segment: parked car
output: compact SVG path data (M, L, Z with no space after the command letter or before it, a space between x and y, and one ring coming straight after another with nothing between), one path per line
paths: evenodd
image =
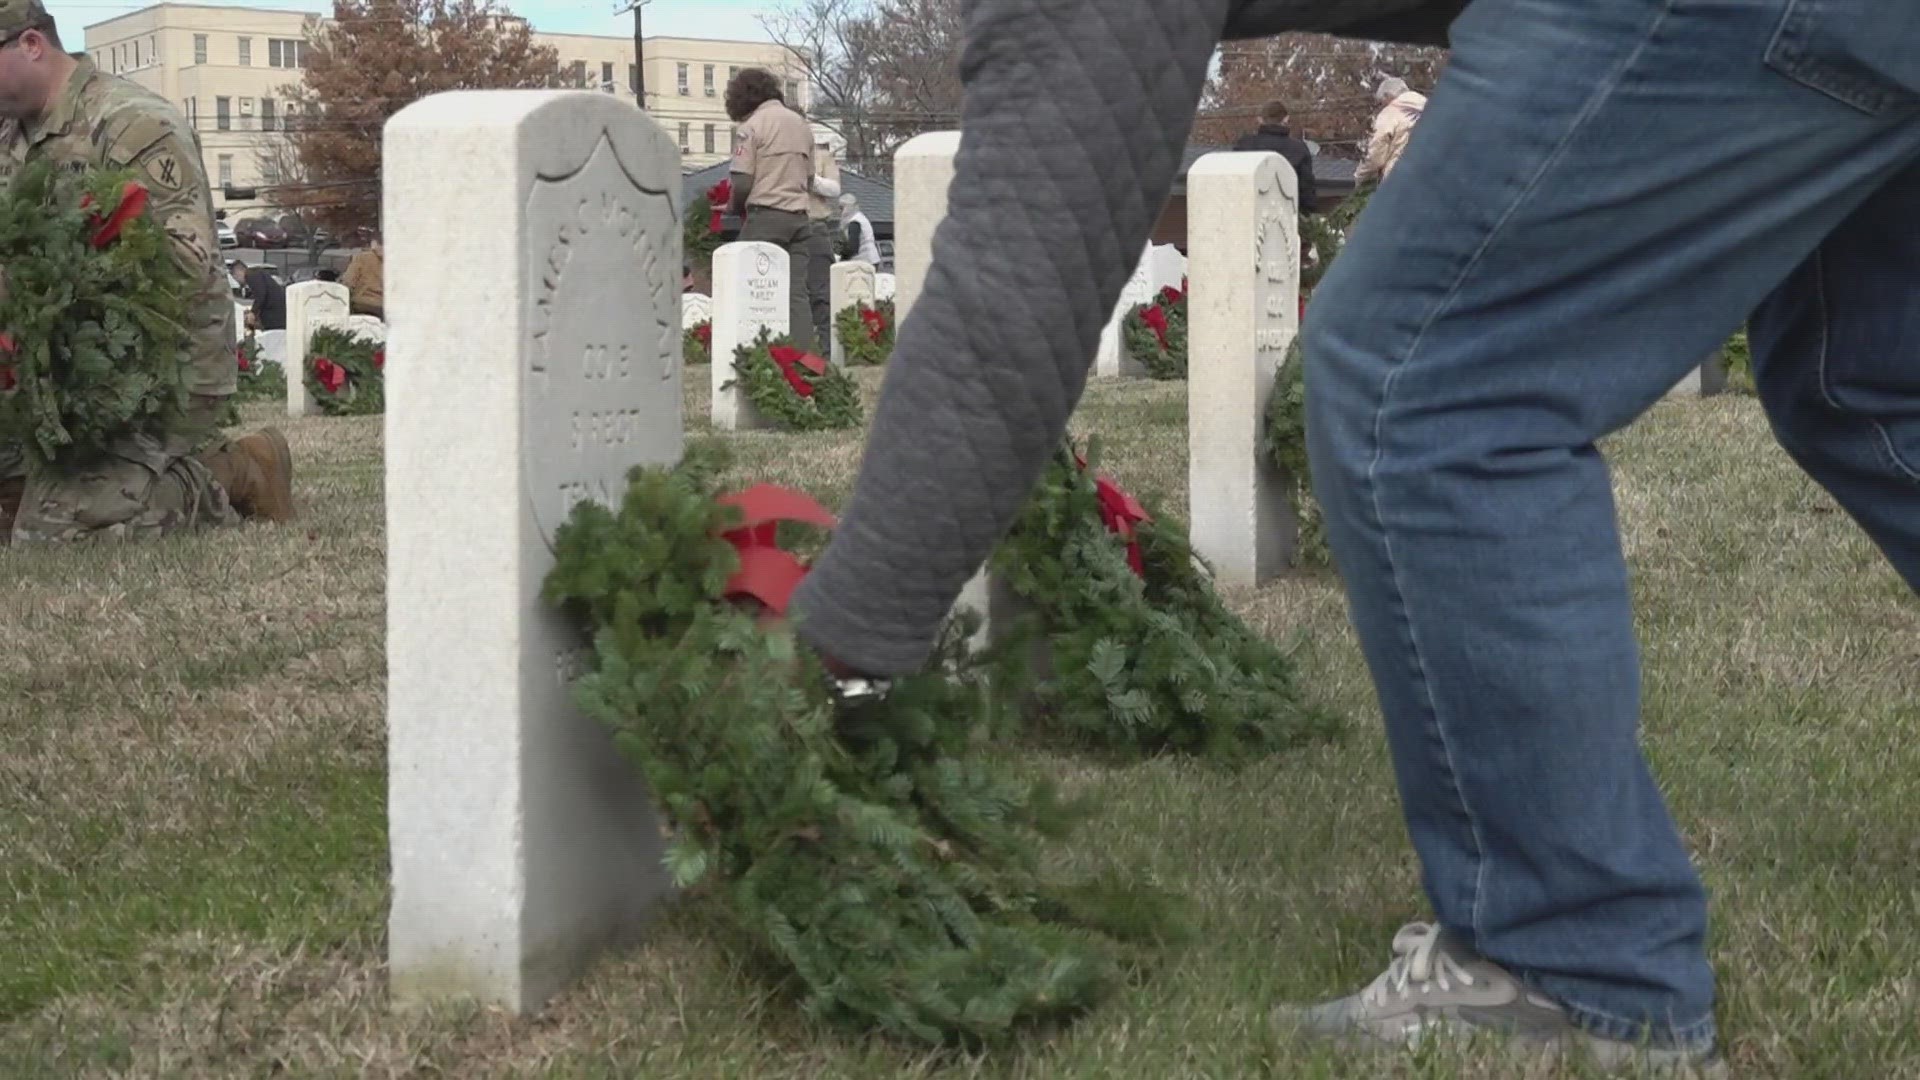
M284 231L272 221L266 218L250 217L242 219L233 227L239 246L260 249L271 249L284 248L287 244L287 237Z
M216 222L216 230L220 249L234 248L238 246L238 242L235 231L232 226L225 222Z

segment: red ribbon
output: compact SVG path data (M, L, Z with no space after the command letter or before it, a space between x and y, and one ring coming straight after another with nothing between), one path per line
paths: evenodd
M745 517L741 524L723 532L721 536L735 547L741 567L725 585L723 594L729 598L749 597L764 605L766 618L785 617L791 595L809 569L793 555L777 545L777 522L791 521L828 528L836 527L837 519L807 495L763 482L739 493L720 496L718 503L739 507Z
M384 348L380 348L375 351L372 358L373 363L377 370L384 370Z
M712 327L710 321L696 324L693 330L695 338L707 349L711 350Z
M242 372L247 372L251 370L249 362L246 355L244 347L240 347L236 349L236 355L238 363L238 369Z
M1096 477L1096 492L1103 522L1109 530L1126 540L1129 566L1137 576L1144 578L1144 562L1134 526L1152 519L1141 504L1103 473ZM1088 466L1084 458L1076 453L1076 461L1083 471Z
M707 196L711 210L708 228L710 234L719 234L722 230L723 217L732 197L732 190L730 178L724 178L708 189Z
M811 382L797 370L803 367L817 377L824 373L828 365L822 358L802 351L793 346L777 345L770 347L770 355L790 385L801 398L809 398L814 391Z
M338 394L345 386L348 380L348 373L344 368L329 359L322 357L315 360L314 369L316 376L322 387L332 394Z
M103 248L117 238L124 226L144 211L148 200L148 191L137 182L129 181L122 188L120 200L112 212L102 222L96 214L89 219L96 229L89 243L96 249ZM89 194L83 198L81 204L83 209L93 204Z
M1167 336L1168 323L1164 309L1157 305L1148 305L1142 314L1142 318L1146 325L1154 332L1161 350L1166 351L1171 349Z
M17 386L17 377L13 365L0 365L0 391L11 391ZM0 355L11 355L17 352L17 346L10 334L0 333Z
M1169 285L1162 288L1160 292L1160 296L1166 304L1171 305L1180 303L1185 299L1184 282L1183 278L1183 286L1179 288Z
M860 317L865 326L870 342L879 343L885 330L885 317L878 309L863 306L860 310Z

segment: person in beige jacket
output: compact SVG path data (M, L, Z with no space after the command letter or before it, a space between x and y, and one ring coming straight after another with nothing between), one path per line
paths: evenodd
M1384 105L1375 119L1365 158L1355 172L1356 186L1363 186L1374 180L1385 180L1405 150L1413 130L1423 111L1428 98L1410 89L1404 80L1393 76L1383 81L1375 93L1376 100Z
M340 281L350 290L350 311L355 314L367 314L383 319L383 244L375 237L369 249L354 256Z

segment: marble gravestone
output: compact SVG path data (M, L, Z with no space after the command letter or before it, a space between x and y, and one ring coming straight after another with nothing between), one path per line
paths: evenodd
M753 343L763 329L771 329L774 339L789 334L788 253L777 245L761 242L723 244L713 255L712 357L710 414L713 427L719 431L750 430L769 426L754 408L741 385L730 385L735 377L736 347Z
M1138 377L1145 375L1146 368L1127 354L1124 341L1124 320L1133 308L1150 301L1157 290L1152 284L1150 265L1152 246L1148 244L1135 264L1133 272L1125 285L1107 322L1103 328L1096 354L1093 373L1099 378Z
M314 280L294 283L286 288L285 370L287 387L287 416L300 417L321 413L321 408L308 392L305 382L310 340L313 333L324 326L345 330L350 323L348 287L339 283Z
M890 273L875 273L875 294L877 300L895 300L897 292L897 279L895 275Z
M1297 229L1297 176L1281 156L1270 152L1205 154L1189 170L1189 472L1192 545L1224 584L1247 587L1270 579L1291 564L1298 528L1287 496L1286 479L1274 473L1260 451L1261 429L1275 374L1298 332L1299 248Z
M683 331L701 322L710 322L712 315L712 303L710 297L705 294L689 292L682 294L682 323Z
M388 341L386 439L389 842L393 878L389 935L391 998L398 1005L461 999L531 1011L571 981L598 951L631 938L667 887L659 828L643 785L600 726L574 706L570 685L583 663L583 638L539 597L558 528L582 499L617 505L633 466L677 462L682 449L680 344L681 176L676 142L628 101L581 90L438 93L401 110L384 131Z
M1148 255L1148 283L1151 293L1156 294L1162 289L1169 287L1181 289L1188 275L1188 259L1174 245L1157 245L1150 248Z
M875 272L872 264L863 261L852 260L835 263L831 268L830 289L830 303L833 323L837 323L840 313L847 308L858 304L873 305L875 301ZM836 328L831 344L831 362L843 367L846 362L845 349Z
M955 171L954 160L962 137L959 131L939 131L918 135L900 146L894 153L895 212L896 228L894 245L896 325L903 325L924 284L932 259L932 243L935 232L947 213L949 187Z

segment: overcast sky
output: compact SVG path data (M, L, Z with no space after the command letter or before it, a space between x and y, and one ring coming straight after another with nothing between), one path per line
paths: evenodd
M777 6L762 0L651 0L644 10L643 27L647 36L705 37L746 40L768 40L756 16ZM507 0L505 5L542 31L630 36L633 28L632 14L613 16L614 5L606 0ZM78 32L87 25L104 21L150 5L139 3L115 3L108 0L45 0L46 6L77 46L85 39ZM326 0L284 0L280 2L235 3L230 0L197 0L209 6L250 6L329 13L332 5Z

